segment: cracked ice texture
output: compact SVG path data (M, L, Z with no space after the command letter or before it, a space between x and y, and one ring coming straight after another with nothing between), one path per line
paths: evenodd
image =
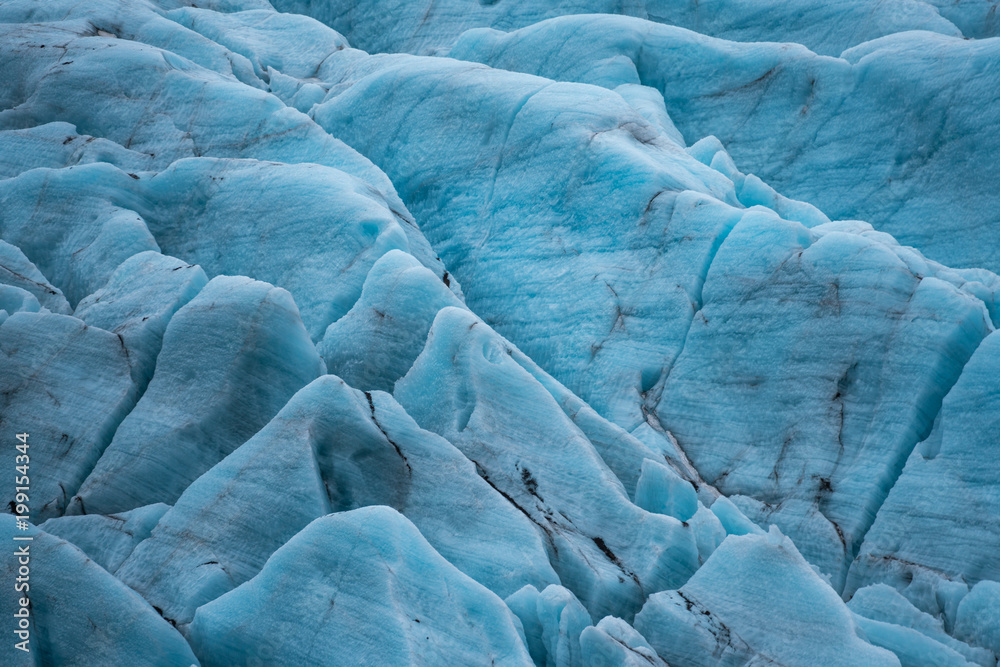
M258 576L234 591L200 609L191 628L192 643L201 653L204 665L226 665L261 657L272 665L324 664L353 665L376 661L392 664L438 664L455 661L467 665L531 665L529 655L518 635L513 615L498 597L459 572L426 542L411 522L390 508L374 507L318 518L275 553ZM285 633L301 634L300 622L309 623L307 633L315 639L292 650L282 638ZM302 596L295 591L304 585L310 594Z
M311 15L346 35L353 45L372 52L397 51L425 54L450 45L463 31L476 27L491 27L504 30L520 28L560 15L585 14L619 14L682 27L733 41L785 41L801 43L818 52L833 55L849 47L888 34L910 30L926 30L948 35L962 35L955 23L967 24L977 38L997 35L998 24L987 0L946 2L848 0L835 5L804 0L712 0L690 3L667 0L639 0L627 2L608 0L544 0L525 4L510 0L419 0L415 2L363 0L275 0L275 9Z
M602 0L361 2L276 0L277 12L266 0L12 1L0 4L0 63L7 75L0 105L0 422L32 432L33 492L39 575L35 646L43 662L130 664L457 664L620 665L783 664L994 664L999 646L995 477L991 472L997 346L996 137L995 14L990 2L606 2Z
M690 143L715 134L745 172L753 173L784 194L816 205L831 218L861 219L950 266L1000 269L996 238L999 182L996 171L985 167L998 150L996 90L1000 83L998 40L967 41L953 35L901 32L822 57L795 43L737 43L710 38L682 29L624 17L589 16L556 18L509 34L474 29L461 37L448 55L563 81L578 81L610 88L639 84L659 90L671 118Z
M938 590L976 584L984 580L1000 581L1000 563L996 557L1000 544L1000 531L996 518L1000 512L1000 488L995 467L984 463L993 459L998 445L996 434L998 411L997 376L1000 365L1000 336L993 332L975 352L942 407L932 431L911 453L901 475L887 497L850 573L850 589L871 581L884 581L933 608L945 594Z

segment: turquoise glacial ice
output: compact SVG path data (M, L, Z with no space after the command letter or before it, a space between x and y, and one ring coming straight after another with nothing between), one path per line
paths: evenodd
M224 276L213 279L171 318L164 333L152 380L133 410L122 421L101 458L73 497L71 513L115 513L157 502L173 503L188 485L266 424L298 389L325 372L324 364L311 342L289 292L249 278Z
M993 0L790 1L400 0L12 0L0 3L0 422L6 464L25 466L1 491L0 540L30 549L30 567L9 553L0 560L4 623L30 598L27 652L4 644L0 665L507 665L549 667L750 665L995 666L1000 655L1000 476L996 471L1000 365L1000 176L1000 21ZM30 591L12 587L23 566L30 569Z
M27 577L31 604L28 637L30 653L14 649L15 636L12 631L4 650L5 664L52 664L78 666L99 665L197 665L196 657L185 638L156 612L144 599L117 579L73 544L34 527L24 530L18 529L11 515L0 516L0 536L10 548L11 554L28 546L30 573ZM0 611L9 622L21 606L20 593L3 595ZM19 570L21 556L6 556L0 571L11 584L11 593ZM32 540L13 541L15 536Z
M259 575L230 593L200 608L190 629L190 639L206 666L261 661L273 665L443 664L525 666L532 664L513 614L496 595L457 570L431 547L412 523L396 511L385 507L371 507L317 518L269 558ZM309 640L290 644L283 637L301 632L305 623Z
M562 81L578 81L613 89L640 84L657 90L672 121L691 144L709 135L718 136L743 170L756 175L785 195L811 202L832 218L862 219L949 266L1000 269L996 232L998 175L985 165L998 150L998 135L993 131L999 115L994 93L1000 83L1000 43L996 39L968 40L949 32L902 32L827 52L814 52L782 35L754 35L729 42L679 28L627 17L583 16L557 18L509 33L479 29L463 33L448 53L454 57ZM843 28L852 22L844 17L830 23Z

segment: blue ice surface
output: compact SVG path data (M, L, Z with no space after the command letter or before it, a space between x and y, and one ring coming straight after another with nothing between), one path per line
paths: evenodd
M857 590L847 605L872 642L896 652L903 660L903 652L914 662L939 660L944 663L965 661L974 664L991 665L995 659L990 650L971 646L950 636L946 630L944 620L920 610L895 589L883 582ZM972 603L967 609L975 608L974 600L979 596L966 596ZM954 653L962 654L958 658ZM976 618L980 617L977 609Z
M173 315L199 293L209 282L202 268L152 251L145 251L134 255L120 264L103 287L82 300L74 311L74 316L91 326L117 334L128 354L132 377L139 391L143 393L152 377L166 328Z
M898 482L893 486L849 574L849 589L875 579L895 587L922 609L943 615L949 627L955 623L969 587L988 582L978 595L987 600L990 582L1000 578L996 553L1000 546L1000 534L996 530L996 516L1000 508L995 467L979 463L996 452L997 400L996 381L1000 356L1000 336L993 332L977 349L950 393L945 398L932 430L908 457ZM966 611L966 624L971 622Z
M542 540L525 517L476 474L475 467L444 439L419 428L387 393L354 390L337 377L327 374L300 390L265 428L194 482L158 522L149 539L139 544L115 574L150 600L181 626L190 623L197 608L256 575L273 552L318 516L374 505L387 505L405 513L437 551L444 555L460 570L501 596L527 585L543 586L559 581L546 558ZM276 486L292 490L284 501L267 511L268 521L261 522L261 508L267 506Z
M603 16L563 16L512 32L478 29L465 32L448 52L453 57L558 80L589 83L612 89L640 85L658 90L670 118L690 144L712 134L720 139L740 167L787 195L816 205L831 218L864 220L949 266L1000 270L997 236L999 179L995 170L981 168L999 149L997 133L986 130L999 122L994 92L1000 84L1000 72L994 66L1000 56L1000 42L994 39L970 41L952 33L899 32L832 51L813 51L780 35L725 41L677 27L634 18ZM836 21L845 28L850 20Z
M444 664L529 666L531 662L514 616L499 597L460 572L432 548L412 523L390 507L374 506L317 518L272 555L256 577L224 596L200 608L190 629L190 638L206 667L261 660L272 665ZM305 631L312 641L289 643L284 637Z
M0 538L33 537L31 654L12 653L22 664L111 665L357 664L662 665L995 665L1000 649L1000 575L995 423L997 362L996 140L997 22L986 0L868 2L566 2L223 0L11 0L0 5L0 246L0 423L31 432L31 526L0 516ZM8 617L20 602L9 590L0 604Z
M15 635L11 626L4 648L4 664L13 666L49 664L70 665L120 665L124 664L189 666L199 663L185 638L165 620L144 599L113 576L72 543L32 526L25 530L18 527L14 517L6 513L0 516L0 537L10 552L2 561L0 572L10 584L11 592L0 598L0 611L8 622L21 607L23 592L29 593L31 604L28 634L29 652L14 648L14 642L25 638ZM20 575L30 587L22 592L14 592L14 581ZM28 561L29 575L19 574L22 558ZM15 551L27 549L27 556L14 556Z
M781 664L870 665L898 665L899 661L888 651L873 646L859 637L853 616L838 596L801 556L788 538L773 527L768 535L731 536L682 588L653 594L636 618L635 626L669 664L715 665L765 664L769 661Z
M10 296L19 295L17 306L13 309L7 306L12 301L5 301L4 309L10 314L24 308L23 304L38 304L37 311L44 307L54 313L70 315L71 309L60 289L49 283L45 277L18 247L4 241L0 241L0 285Z
M246 277L219 276L212 280L171 318L164 333L152 380L133 410L122 421L100 459L72 499L71 513L115 513L158 502L173 503L190 483L261 428L301 387L325 372L325 366L311 342L289 292Z
M371 52L404 52L426 54L450 46L463 31L481 26L507 30L526 27L557 16L589 14L610 15L618 14L690 29L736 42L781 41L801 43L820 53L836 55L848 47L889 34L913 30L926 30L959 37L968 29L974 37L997 36L1000 25L992 15L990 0L891 0L887 2L852 0L836 3L819 3L806 0L712 0L688 3L665 0L638 0L627 2L608 0L543 0L525 4L510 0L419 0L415 2L400 0L274 0L273 6L280 11L307 14L343 33L353 45Z
M137 402L137 393L127 353L119 337L108 331L89 326L72 316L45 312L16 312L0 323L0 409L4 423L31 425L17 432L28 432L31 439L48 444L30 452L29 470L37 470L39 474L30 475L30 516L34 521L59 516L67 510L68 500L95 466L114 435L117 426ZM15 500L16 484L4 489L4 505ZM16 454L13 440L8 451Z

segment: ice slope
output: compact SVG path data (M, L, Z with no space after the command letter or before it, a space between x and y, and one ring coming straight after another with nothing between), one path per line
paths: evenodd
M329 371L347 379L352 386L392 391L395 385L409 370L426 345L428 335L438 313L446 307L461 307L460 303L443 283L412 257L397 251L391 251L382 257L370 271L360 298L348 314L329 327L318 348L325 356ZM634 494L646 459L670 461L674 471L690 481L698 481L697 473L667 439L660 439L650 446L603 419L592 409L512 345L504 344L519 367L509 366L509 372L520 374L526 371L541 387L554 399L562 413L550 408L552 419L559 420L568 417L590 442L630 495Z
M580 642L580 634L588 627L592 627L589 614L572 592L561 586L551 584L540 592L532 586L526 586L507 598L505 602L519 619L524 630L527 646L536 664L555 665L581 664L583 658Z
M845 48L885 35L910 30L928 30L955 36L986 37L996 35L998 26L992 3L987 0L920 1L916 0L850 0L838 3L768 0L712 0L689 3L672 0L547 0L524 4L511 0L425 0L418 2L362 0L273 0L272 5L280 11L307 14L343 33L353 45L371 52L404 52L425 54L451 45L462 31L479 26L508 30L520 28L557 16L579 14L619 14L687 28L705 34L740 42L771 41L795 41L824 54L837 55Z
M310 334L315 338L354 303L364 275L375 260L390 249L420 252L411 246L410 237L423 240L410 224L401 224L383 197L362 181L336 169L313 165L292 165L269 162L201 159L178 161L151 179L144 193L147 224L163 250L199 264L212 274L250 275L283 287L294 295ZM232 214L237 210L254 211L253 228ZM303 257L301 247L324 249ZM221 246L229 250L222 256L215 249ZM266 251L261 247L261 238L266 238Z
M334 376L321 377L297 393L265 428L193 483L157 523L149 539L141 543L115 573L180 625L190 623L197 608L256 575L270 555L313 520L327 514L372 505L389 505L406 515L437 550L462 571L501 596L525 585L544 585L558 581L545 556L541 537L523 516L475 474L475 467L440 437L419 429L387 394L356 391ZM279 504L272 501L275 487L291 490ZM261 522L261 509L267 507L268 521Z
M634 624L667 663L688 665L813 664L855 666L898 665L899 661L889 652L872 646L859 637L853 617L844 604L799 554L790 540L773 527L768 535L730 537L682 588L651 595Z
M316 337L355 302L368 267L390 248L413 252L441 275L444 270L418 229L397 217L384 197L364 182L338 169L310 164L305 165L230 159L194 158L176 161L162 172L125 172L105 164L75 165L65 169L35 169L2 182L0 197L19 212L28 208L25 198L29 192L42 198L29 217L5 216L7 238L19 240L28 253L44 258L53 244L65 247L72 261L49 265L43 261L41 268L66 290L74 302L98 282L107 280L123 259L144 250L159 250L205 267L211 277L220 274L255 275L295 293L310 332ZM324 250L304 259L298 248L306 244ZM260 251L260 238L268 238L268 252ZM216 250L221 244L232 251L222 256ZM51 235L38 235L39 228L53 230ZM280 190L288 197L273 197Z
M660 658L649 644L636 630L620 619L607 616L596 625L585 628L580 634L581 651L587 658L588 664L598 667L611 667L615 666L628 667L665 667L666 663Z
M257 431L302 387L326 371L310 340L289 292L249 278L222 276L213 280L170 319L148 388L120 426L95 467L73 497L71 513L115 513L158 502L173 503L193 481Z
M819 213L815 232L765 211L743 210L736 196L629 108L588 88L554 83L537 89L537 80L459 66L404 56L356 57L346 73L350 87L312 110L319 123L345 138L407 186L399 191L452 271L464 282L467 305L602 412L631 430L651 416L674 433L703 478L730 493L750 497L744 507L762 522L778 520L839 587L877 509L911 449L926 434L940 401L977 344L994 327L979 295L988 296L994 288L933 263L862 224L827 224ZM413 126L405 141L429 148L414 162L398 147L403 140L374 133L365 122L381 121L402 98L401 117L415 106L443 121L432 129ZM584 302L561 298L570 282L607 303L608 314L576 311ZM511 248L531 247L528 272L495 277ZM533 201L560 201L560 206L525 217L519 202L528 187ZM725 361L738 351L746 354L747 371L734 377ZM638 245L651 259L640 283L635 279ZM493 163L483 160L484 141L500 144L501 157ZM584 112L563 102L571 93L593 99ZM427 98L422 91L431 76L449 93ZM672 289L677 306L648 302ZM498 137L490 116L511 124ZM629 170L597 178L618 161ZM798 429L801 420L823 424L819 431ZM574 162L553 159L553 150L573 155ZM674 180L663 189L653 188L654 178ZM701 423L706 406L715 417L707 427ZM541 171L553 175L538 181L524 176ZM498 80L486 94L481 89L491 76ZM567 182L575 185L566 195L555 195ZM870 335L885 343L881 348L865 341ZM620 386L629 387L631 406L624 399ZM627 264L616 258L624 251L634 259ZM566 175L568 166L589 176ZM614 198L601 192L614 182ZM512 315L508 295L519 305ZM486 98L501 107L482 107ZM584 122L594 128L579 136ZM801 317L801 330L788 324Z
M66 540L83 551L92 560L109 572L115 572L140 542L146 539L170 506L159 503L112 515L95 514L74 516L67 515L50 519L39 526L43 531Z
M91 136L80 136L72 124L57 121L20 129L6 129L0 132L0 174L4 178L10 178L36 167L58 168L97 162L107 162L129 172L144 171L153 161L153 156L138 153L124 148L115 142Z
M705 282L703 306L694 319L682 352L664 379L657 414L661 424L672 432L699 472L761 524L776 523L796 539L802 550L841 588L847 567L910 451L928 432L943 397L983 337L994 329L982 302L943 280L915 275L900 256L874 238L831 230L819 237L798 224L747 215L722 244ZM782 350L778 365L769 363L776 349Z
M311 111L316 121L372 158L398 183L401 197L420 219L422 231L463 286L468 306L599 411L630 429L642 421L639 394L678 352L701 283L701 270L709 261L717 240L740 215L714 215L706 226L696 219L696 192L736 202L731 183L664 138L619 96L595 88L564 84L438 59L397 56L363 57L344 53L337 73L338 93ZM416 108L435 122L415 125L403 121ZM401 128L392 135L374 132L374 123L392 122ZM502 270L513 252L524 269L514 272ZM523 210L523 200L553 204ZM692 243L671 243L691 232ZM691 204L674 206L680 196ZM427 85L439 93L428 97ZM673 215L685 219L670 225Z
M1000 504L995 468L997 397L997 371L1000 360L1000 336L992 333L975 352L955 386L945 399L933 429L909 456L898 482L893 486L849 574L849 591L871 582L885 582L900 590L920 608L933 613L943 613L954 624L958 602L969 587L983 580L1000 581L996 554L1000 546L1000 532L996 519Z
M420 424L447 437L474 462L480 474L542 530L564 584L578 593L595 614L616 613L629 616L631 592L612 592L627 582L623 575L629 573L638 587L656 585L656 571L646 574L642 571L655 566L656 556L637 553L624 556L619 545L643 541L622 533L617 526L576 514L575 507L590 505L577 499L580 476L594 476L592 493L624 499L622 483L632 494L645 460L658 458L656 453L595 416L568 392L475 317L451 305L448 289L423 267L401 253L390 253L375 265L360 300L344 320L331 326L321 347L339 351L329 364L332 371L356 369L351 379L361 387L395 385L395 395ZM697 567L700 545L709 543L713 529L725 534L717 519L711 524L682 527L689 532L678 540L685 548L663 556L665 566L683 569ZM367 375L359 362L370 363L371 342L390 341L387 347L405 368L391 375ZM690 519L698 503L694 489L674 472L663 467L668 478L689 491L692 510L677 521ZM660 532L672 526L635 512L640 524L654 522ZM532 451L520 444L521 437L535 441L541 448ZM471 387L449 387L469 375ZM665 480L649 483L651 489L662 488ZM510 454L498 459L491 453L499 450ZM639 558L640 568L630 567L628 561ZM512 430L511 423L524 422L519 430ZM609 594L619 598L617 602L602 599ZM499 387L509 385L502 400ZM635 513L627 501L620 507ZM660 507L650 509L670 516ZM609 515L623 510L608 508ZM612 593L599 591L611 585Z
M63 515L69 502L110 443L118 426L136 403L137 395L126 348L122 338L67 315L36 312L13 313L0 324L0 412L4 424L31 424L30 435L46 445L32 453L33 466L46 472L33 478L30 508L33 520ZM15 487L9 484L2 499L5 506L15 500Z
M73 315L91 326L118 334L127 352L132 376L139 392L144 392L152 377L167 325L174 314L202 290L208 281L202 268L152 251L146 251L134 255L119 265L104 287L81 300Z
M442 2L431 5L314 4L346 37L306 16L278 13L264 0L10 1L0 12L0 252L0 424L32 432L32 515L38 554L35 656L43 664L278 664L698 665L703 664L995 664L1000 645L990 423L998 277L983 269L949 269L861 221L833 221L859 198L910 217L895 235L936 257L951 242L958 266L988 265L992 200L993 41L958 41L956 29L925 3L615 5ZM822 113L830 145L815 132L781 137L807 73L820 81L807 121ZM985 3L963 1L940 9L971 37L994 31ZM895 34L828 58L794 45L727 42L659 24L659 20L745 41L791 39L831 55L874 36L915 27L942 32ZM638 15L566 17L514 32L470 31L443 57L366 53L350 47L442 53L469 27L519 28L551 16L595 11ZM892 189L849 162L906 157ZM820 190L794 189L812 173L826 173ZM972 215L976 240L954 233Z
M31 295L41 308L46 308L51 312L59 314L70 314L71 310L68 303L60 290L49 283L38 269L23 253L19 248L4 241L0 241L0 280L5 289L10 288L26 292ZM10 314L14 311L4 308Z
M535 378L519 366L504 341L470 313L456 308L440 310L430 331L427 344L407 374L395 384L394 396L418 424L447 438L476 466L477 472L543 532L549 556L564 585L573 590L596 618L611 614L631 618L648 590L658 590L685 579L696 569L698 555L692 528L673 518L644 512L630 502L621 484L588 441Z
M0 233L7 242L15 245L64 294L70 305L75 307L80 300L105 285L119 264L138 252L160 250L141 217L134 211L119 205L116 196L131 178L127 174L107 164L99 164L55 170L36 169L25 172L16 177L0 181L0 205L3 211L0 221Z
M943 620L921 611L894 589L885 584L875 584L859 590L851 597L848 606L870 641L893 651L902 659L907 659L917 664L941 662L947 664L964 662L989 666L995 664L995 657L991 651L971 646L948 635L945 629ZM975 596L970 596L972 603L968 608L975 608Z
M256 660L273 665L445 664L529 666L531 662L512 614L499 598L455 569L431 547L411 523L389 507L372 507L318 518L274 554L257 577L227 595L200 608L190 630L192 644L205 665L228 665ZM311 638L289 645L288 635Z
M167 18L155 3L105 0L89 3L51 2L40 6L29 0L15 0L0 7L0 21L16 24L6 32L3 68L12 75L3 91L0 128L21 130L53 121L71 122L81 133L106 139L147 158L151 167L164 167L178 159L191 156L243 157L299 163L310 162L339 167L389 194L392 186L369 162L268 93L247 60ZM106 77L123 60L130 63L129 77Z
M188 644L180 634L137 594L108 573L72 544L31 526L26 530L16 529L14 517L3 513L0 517L0 535L12 552L27 547L30 574L26 577L29 588L22 593L14 593L13 586L22 556L5 556L0 571L11 584L11 592L0 598L0 611L7 620L12 619L22 606L19 601L25 592L31 600L29 627L23 638L10 631L4 650L4 665L61 665L87 667L94 665L161 665L165 667L187 667L200 664ZM28 639L30 652L23 652L13 648L14 641ZM32 538L15 542L14 536Z
M717 135L742 170L756 175L784 194L814 204L833 219L861 219L950 266L1000 269L997 239L997 171L984 167L1000 148L995 131L999 113L993 94L1000 84L1000 40L967 41L954 36L904 31L824 56L793 43L736 43L715 39L683 29L625 17L587 16L556 18L509 34L487 30L472 30L462 36L448 55L563 81L580 81L610 88L638 84L658 89L672 120L690 144L709 135Z
M24 155L7 169L21 170L35 166L62 166L109 157L111 163L132 170L162 170L180 158L206 156L317 164L334 167L368 184L371 197L383 199L406 231L413 254L428 265L435 261L385 174L339 140L322 131L304 115L267 92L270 77L289 79L273 66L257 75L248 59L182 25L184 9L169 13L155 3L102 0L91 3L54 2L39 6L30 0L15 0L0 7L0 21L15 24L6 36L11 48L4 49L2 66L13 75L0 96L0 130L18 131L8 142L27 148ZM314 41L331 53L344 47L343 38L317 23L309 21ZM51 146L54 128L28 130L54 122L71 123L83 136L70 133L62 139L62 154ZM301 34L303 19L270 13L272 28L289 22ZM129 76L117 78L108 85L106 73L124 60L129 62ZM303 54L315 69L324 60L321 47ZM284 66L295 58L285 58L279 62Z
M955 626L955 635L965 641L982 646L995 655L1000 653L1000 587L996 581L983 580L973 586L969 593L959 604Z
M386 253L374 264L366 277L359 297L348 312L328 327L317 347L324 358L328 368L353 386L391 392L396 381L408 372L423 347L436 313L446 307L462 307L462 303L440 280L408 254L394 249Z

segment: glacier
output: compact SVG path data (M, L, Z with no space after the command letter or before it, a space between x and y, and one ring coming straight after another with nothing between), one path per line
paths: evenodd
M761 35L735 43L632 17L560 17L509 33L483 29L466 31L449 52L450 56L563 81L577 81L614 89L627 85L650 87L662 93L663 103L682 135L692 142L710 135L718 137L738 164L787 196L811 202L832 218L864 220L951 267L1000 269L995 241L977 243L996 236L996 175L980 163L997 151L996 134L984 129L996 123L997 40L970 41L951 34L903 31L822 55L794 43L757 43Z
M1000 143L1000 20L994 0L785 1L513 0L8 0L0 4L0 426L13 479L3 486L4 665L508 665L550 667L762 665L995 666L1000 655L1000 475L997 471L1000 352Z

